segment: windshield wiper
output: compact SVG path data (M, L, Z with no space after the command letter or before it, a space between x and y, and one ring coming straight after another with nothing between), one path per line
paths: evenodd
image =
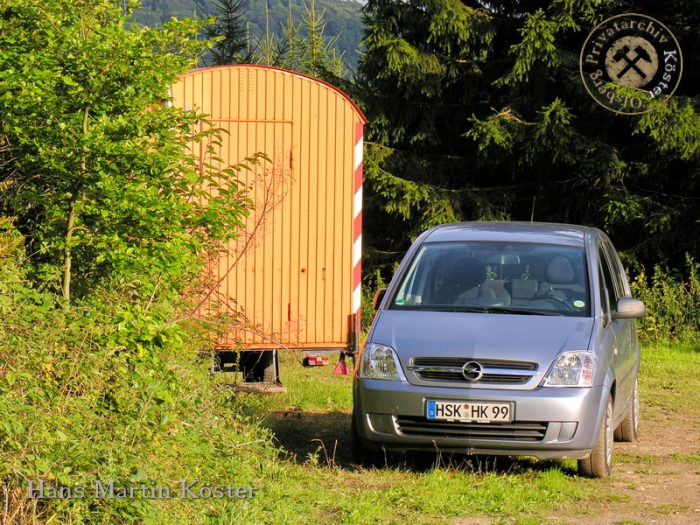
M442 306L424 305L421 309L436 311L456 312L465 313L495 313L508 314L531 315L556 316L563 316L564 314L556 311L536 309L529 309L508 307L494 306Z
M563 316L564 314L558 311L535 309L528 309L509 307L485 307L485 311L492 313L505 313L510 314L533 315L556 316Z

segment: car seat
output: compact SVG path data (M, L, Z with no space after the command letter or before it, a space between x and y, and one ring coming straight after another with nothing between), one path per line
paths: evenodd
M538 281L534 279L513 279L510 284L511 290L512 305L518 305L526 303L532 300L536 295L538 293L539 287Z
M504 280L496 279L486 279L479 287L479 291L478 296L484 298L495 299L499 306L509 306L511 303L511 296L506 289Z
M577 278L576 271L573 265L569 259L563 256L556 256L549 262L545 271L545 281L540 284L537 296L551 296L565 300L569 299L573 296L585 293L585 289Z
M506 290L502 280L486 280L486 266L476 258L470 257L464 257L452 262L445 272L443 279L443 285L437 296L438 304L464 304L489 306L490 305L510 305L510 295Z
M479 285L485 280L486 274L486 266L478 260L472 257L462 257L452 262L444 272L442 288L439 291L436 298L438 304L456 304L458 296L460 301L477 297L479 292Z

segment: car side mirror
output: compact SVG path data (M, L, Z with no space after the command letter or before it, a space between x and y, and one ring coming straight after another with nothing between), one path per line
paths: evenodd
M617 301L617 310L612 312L612 319L625 319L640 318L645 315L645 305L641 300L630 297L622 297Z
M376 290L373 300L373 306L375 310L379 310L378 309L386 293L387 289L385 288L380 288Z

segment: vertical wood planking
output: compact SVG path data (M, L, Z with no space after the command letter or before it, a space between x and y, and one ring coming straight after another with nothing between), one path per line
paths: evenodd
M311 264L313 238L311 238L311 222L310 215L312 211L311 202L312 188L315 182L315 174L311 172L310 160L311 156L312 130L310 126L311 121L310 112L310 95L311 87L308 83L300 81L300 108L301 112L300 141L301 156L300 161L300 177L302 200L300 215L300 228L298 233L301 245L300 249L301 255L302 277L300 285L300 294L302 301L299 311L304 317L302 324L303 328L301 336L308 341L314 341L313 322L315 314L311 299L310 289L312 285Z
M328 91L324 89L316 91L318 112L318 138L316 154L316 170L318 183L317 200L316 230L317 246L317 285L315 301L317 308L316 316L317 330L317 338L325 339L329 337L332 332L330 324L326 322L327 314L327 305L328 295L331 291L327 286L329 269L327 253L328 236L334 234L333 225L329 224L328 218L330 210L328 204L328 179L333 175L326 170L326 159L328 155L333 153L328 150L329 144L329 136L327 102Z
M307 305L306 309L308 313L306 327L309 340L317 340L317 330L318 326L317 317L318 306L316 302L316 292L318 285L319 270L318 265L318 241L317 237L318 221L318 191L319 179L317 154L319 131L317 126L313 125L318 119L318 103L313 85L308 84L308 89L304 101L307 108L304 117L307 134L307 141L305 147L307 168L305 175L309 183L308 188L307 236L308 241L307 268Z
M348 346L348 318L353 312L353 256L353 242L359 233L352 230L356 213L354 172L356 131L365 119L353 104L336 89L298 74L257 66L226 66L190 72L171 91L175 105L209 113L211 122L229 132L222 135L219 156L224 160L221 167L237 163L256 152L265 152L272 162L238 174L241 182L252 186L250 196L261 207L268 183L272 185L272 203L254 241L243 256L239 255L246 242L246 234L233 243L230 252L213 267L223 279L220 289L234 310L243 309L256 331L234 334L227 342L243 341L250 347L312 347L343 348ZM256 209L246 221L246 232L251 235L263 209Z

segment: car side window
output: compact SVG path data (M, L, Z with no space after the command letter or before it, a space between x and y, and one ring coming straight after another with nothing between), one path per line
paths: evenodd
M611 273L615 287L617 298L623 297L626 293L625 288L625 282L626 278L624 274L624 270L614 249L608 241L604 241L603 245L602 245L606 260L611 271Z
M599 279L598 287L600 291L600 306L605 318L607 318L609 311L608 297L604 279L603 274L602 266L599 262L598 269Z
M601 297L603 300L603 309L606 313L614 309L617 303L617 297L611 271L606 257L601 248L599 250L599 260L601 280Z
M425 283L426 273L430 270L431 264L419 264L425 255L425 249L422 248L416 256L416 263L413 264L411 272L407 277L397 296L396 300L397 304L404 304L413 305L422 303L422 295L421 291L424 289Z

